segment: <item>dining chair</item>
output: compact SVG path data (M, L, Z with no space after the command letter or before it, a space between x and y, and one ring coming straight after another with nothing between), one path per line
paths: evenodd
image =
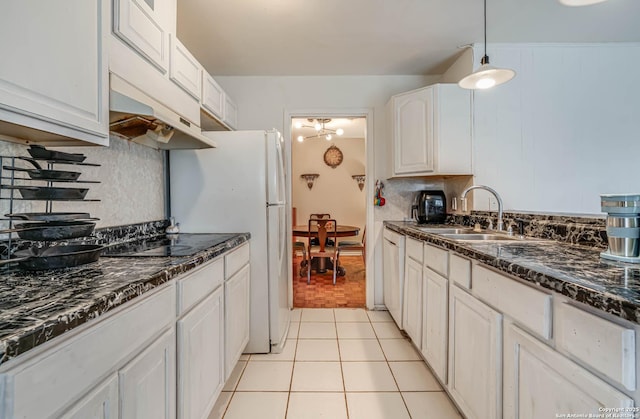
M316 267L320 266L322 262L319 258L325 258L324 262L329 261L332 263L333 279L333 284L336 285L336 279L339 262L339 249L337 245L337 223L335 219L331 219L329 214L311 214L308 223L308 254L307 277L307 284L310 284L312 265L313 258L318 258L316 262ZM318 244L312 244L312 232L317 229ZM330 237L333 237L332 245L327 244Z
M366 226L363 230L361 241L351 241L347 240L338 242L338 247L340 251L344 250L348 251L353 250L357 251L361 251L363 262L367 263L366 262Z

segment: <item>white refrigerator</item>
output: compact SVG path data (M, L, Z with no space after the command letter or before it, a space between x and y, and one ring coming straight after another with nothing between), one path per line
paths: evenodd
M250 232L251 276L250 338L245 353L280 352L286 341L290 319L290 307L288 299L288 274L291 264L287 250L286 229L286 194L288 178L285 164L283 139L278 131L267 131L206 132L202 134L217 142L217 148L200 150L171 150L170 155L170 189L171 215L179 222L181 233L213 233Z

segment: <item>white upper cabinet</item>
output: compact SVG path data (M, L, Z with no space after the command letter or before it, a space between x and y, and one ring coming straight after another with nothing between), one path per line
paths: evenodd
M202 87L201 67L199 62L179 40L176 36L171 36L170 80L171 80L196 99L200 100Z
M226 97L224 90L219 85L212 76L207 73L206 71L202 70L202 107L221 120L224 120L224 108Z
M391 118L392 156L390 177L450 174L471 174L471 93L453 84L437 84L431 86L393 96L388 105Z
M229 96L225 94L225 114L224 121L228 126L232 128L236 128L237 124L237 106L233 100Z
M162 72L166 72L169 66L169 23L171 11L171 3L176 0L113 0L113 13L114 19L113 30L116 35L148 61Z
M2 8L0 15L0 55L2 62L0 69L0 138L18 141L27 141L55 145L108 144L108 80L107 39L109 24L109 0L62 0L54 2L24 0L7 2Z

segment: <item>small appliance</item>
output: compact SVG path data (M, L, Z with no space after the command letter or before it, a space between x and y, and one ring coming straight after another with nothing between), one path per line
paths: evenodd
M603 258L627 262L640 263L640 194L622 194L620 195L601 195L601 211L607 213L606 228L608 243L608 251L600 253Z
M417 193L412 208L412 216L419 224L432 223L444 223L446 218L446 198L444 192L440 190L422 190Z

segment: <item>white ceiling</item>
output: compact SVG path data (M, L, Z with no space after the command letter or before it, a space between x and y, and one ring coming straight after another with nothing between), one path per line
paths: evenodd
M442 74L460 52L458 46L482 41L482 0L178 0L178 36L213 76L252 75L414 75ZM614 0L586 7L566 7L553 0L488 0L488 42L640 42L640 0Z

